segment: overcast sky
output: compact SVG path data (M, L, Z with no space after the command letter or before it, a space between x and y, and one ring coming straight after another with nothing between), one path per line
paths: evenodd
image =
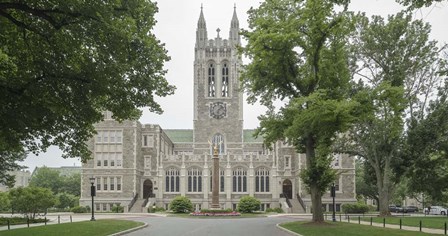
M167 75L167 80L177 87L175 95L157 99L164 110L164 115L155 115L145 110L140 120L141 123L159 124L165 129L192 129L193 125L193 70L195 35L196 27L200 12L200 8L202 3L209 39L216 37L216 29L221 28L220 36L227 39L235 2L237 13L241 28L247 29L247 10L251 7L258 7L260 0L229 1L217 0L191 0L187 1L171 0L158 0L159 13L155 16L158 22L154 29L155 34L165 45L171 60L166 63ZM439 3L430 7L414 12L414 19L422 19L432 24L432 38L442 43L448 43L448 33L446 23L448 19L448 3ZM365 12L369 15L383 15L394 14L404 8L392 0L352 0L350 10ZM37 166L45 165L50 167L81 165L78 159L63 159L59 150L53 147L49 149L47 153L42 153L37 157L30 154L23 164L29 167L31 171ZM245 104L244 109L244 129L256 128L258 124L257 116L265 111L262 107Z

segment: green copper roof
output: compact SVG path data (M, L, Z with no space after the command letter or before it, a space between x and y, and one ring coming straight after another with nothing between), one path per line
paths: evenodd
M261 143L263 142L263 138L259 136L259 137L256 138L253 136L255 132L255 130L243 130L243 139L244 143Z
M173 143L192 143L193 141L193 130L189 129L164 129L165 134L170 138Z
M164 129L165 134L170 138L173 143L192 143L193 141L193 130L189 129ZM256 138L252 135L255 133L255 130L243 130L243 139L244 143L262 143L264 138L260 137Z

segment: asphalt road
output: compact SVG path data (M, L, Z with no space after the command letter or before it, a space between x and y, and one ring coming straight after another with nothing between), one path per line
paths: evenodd
M286 222L301 220L301 217L283 216L281 217L269 217L247 218L205 218L195 218L167 217L152 217L132 218L132 220L144 222L149 224L150 226L126 235L133 236L141 236L145 235L158 236L291 236L291 235L277 228L275 224Z

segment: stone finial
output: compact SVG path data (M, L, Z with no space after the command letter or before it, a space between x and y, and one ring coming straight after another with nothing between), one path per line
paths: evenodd
M219 34L221 30L219 29L221 28L217 28L216 32L217 30L217 38L221 37L220 36Z

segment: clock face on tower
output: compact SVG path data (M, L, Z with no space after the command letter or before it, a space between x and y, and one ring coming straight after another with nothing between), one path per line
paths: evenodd
M210 114L213 118L220 119L225 117L226 115L226 104L225 104L221 102L216 102L212 104L211 103L210 110Z

